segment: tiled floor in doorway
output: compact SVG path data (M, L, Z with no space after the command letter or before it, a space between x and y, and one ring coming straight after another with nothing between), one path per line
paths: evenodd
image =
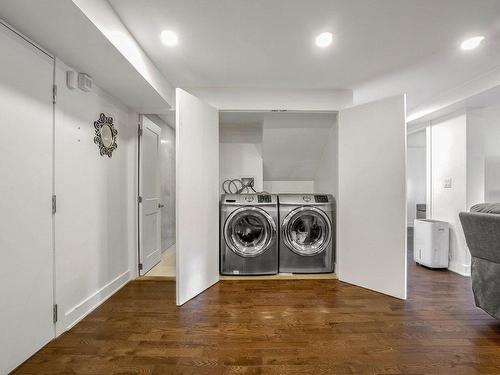
M148 277L175 277L176 269L176 264L175 243L165 251L162 255L162 260L148 272L145 276Z

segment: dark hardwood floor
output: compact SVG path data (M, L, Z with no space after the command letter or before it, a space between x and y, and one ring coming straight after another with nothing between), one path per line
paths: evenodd
M171 281L135 281L130 283L71 330L52 342L17 369L16 374L265 374L479 374L500 374L500 323L474 306L469 279L446 271L432 271L409 263L409 300L403 301L334 280L223 281L180 308L175 306L175 284Z

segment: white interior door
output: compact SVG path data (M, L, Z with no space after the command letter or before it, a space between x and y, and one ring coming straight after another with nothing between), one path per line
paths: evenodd
M405 96L401 95L340 111L339 118L339 189L338 212L338 275L340 280L402 299L406 299L406 151Z
M218 111L197 98L178 88L176 94L176 252L176 270L177 304L181 305L214 284L219 280L219 138Z
M28 358L54 337L53 308L53 263L54 259L52 237L53 151L53 115L52 92L54 61L10 31L0 23L0 101L0 121L2 132L0 139L0 195L2 199L0 214L0 247L2 268L0 275L0 374L8 373Z
M141 125L142 133L139 139L140 145L139 188L139 275L144 275L155 265L161 261L161 208L160 173L160 150L161 128L155 124L145 116L141 116Z

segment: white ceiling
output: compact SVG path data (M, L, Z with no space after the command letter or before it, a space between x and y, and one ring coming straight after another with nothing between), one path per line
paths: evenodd
M485 34L491 41L499 28L500 0L418 0L413 1L391 0L216 0L109 0L116 12L160 70L173 85L183 87L253 87L292 88L351 88L396 70L419 63L445 51L456 50L457 44L465 37L476 34ZM177 31L180 42L176 48L166 48L160 43L159 34L164 28ZM333 31L335 40L331 48L319 49L313 43L314 36L325 30Z
M168 105L158 93L137 71L80 10L72 1L52 0L0 0L0 17L12 26L68 65L80 72L84 72L92 76L96 84L106 91L111 93L125 104L139 112L163 112L168 109Z

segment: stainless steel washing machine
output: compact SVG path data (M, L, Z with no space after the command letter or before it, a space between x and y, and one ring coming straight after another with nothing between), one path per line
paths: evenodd
M278 201L276 195L264 194L242 194L236 195L229 194L221 196L220 233L220 273L224 275L257 275L276 274L278 270Z
M279 201L280 231L279 262L279 272L290 273L334 273L335 257L335 237L336 203L333 195L323 194L280 194L278 197Z

